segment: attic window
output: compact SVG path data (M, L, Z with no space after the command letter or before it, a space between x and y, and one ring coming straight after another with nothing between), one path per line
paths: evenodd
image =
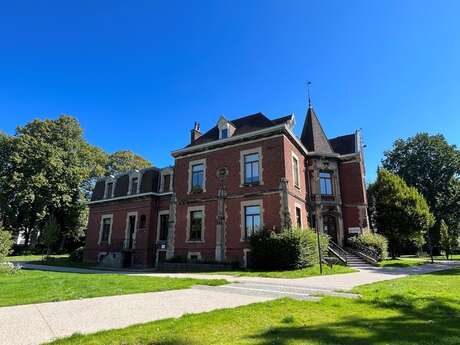
M227 120L224 116L221 116L217 124L217 125L219 132L219 139L224 139L228 138L232 136L235 130L235 128L232 123Z

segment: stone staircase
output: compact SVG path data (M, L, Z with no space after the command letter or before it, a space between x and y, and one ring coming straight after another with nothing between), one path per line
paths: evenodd
M349 252L348 251L346 255L347 257L347 265L352 268L360 269L365 268L373 268L374 266L363 260L363 259L356 255Z

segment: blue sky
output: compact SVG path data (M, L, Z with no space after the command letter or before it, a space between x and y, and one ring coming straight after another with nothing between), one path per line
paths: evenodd
M0 130L12 134L17 125L22 125L35 118L54 118L63 113L78 117L89 142L111 152L122 149L129 149L149 159L156 167L172 164L170 152L187 144L194 121L199 121L203 130L212 127L222 114L231 119L260 111L273 118L294 112L298 121L296 133L300 133L306 110L306 81L312 81L312 96L315 109L329 138L362 128L366 147L367 180L372 180L383 153L397 138L411 136L420 131L444 134L450 143L460 145L460 19L460 1L210 1L0 1Z

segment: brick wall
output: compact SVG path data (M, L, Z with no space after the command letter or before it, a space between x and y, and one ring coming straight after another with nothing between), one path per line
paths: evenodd
M134 265L149 266L153 264L158 210L169 208L169 198L147 197L141 197L90 205L90 209L86 242L84 253L84 258L85 262L97 263L99 253L106 252L111 250L120 251L126 236L127 221L127 217L130 212L137 212L136 244L133 261ZM101 219L104 215L113 215L112 223L111 244L98 244L99 237L100 233ZM146 215L146 223L145 228L139 228L140 216Z

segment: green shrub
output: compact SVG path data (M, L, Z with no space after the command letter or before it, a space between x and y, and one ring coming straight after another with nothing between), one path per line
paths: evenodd
M388 240L382 235L374 233L369 231L354 237L350 238L348 242L351 247L357 247L360 245L369 248L374 251L377 255L379 261L386 259L388 256Z
M6 261L6 257L12 252L13 242L10 232L6 231L5 231L0 226L0 263L2 263Z
M250 241L251 252L248 264L251 268L273 270L284 270L304 268L319 263L316 232L308 229L302 229L292 228L285 230L278 234L270 231L262 231L251 236ZM322 234L320 238L323 255L327 254L328 241L328 237Z
M79 247L70 253L69 257L71 261L77 262L81 262L83 261L83 257L84 247Z

